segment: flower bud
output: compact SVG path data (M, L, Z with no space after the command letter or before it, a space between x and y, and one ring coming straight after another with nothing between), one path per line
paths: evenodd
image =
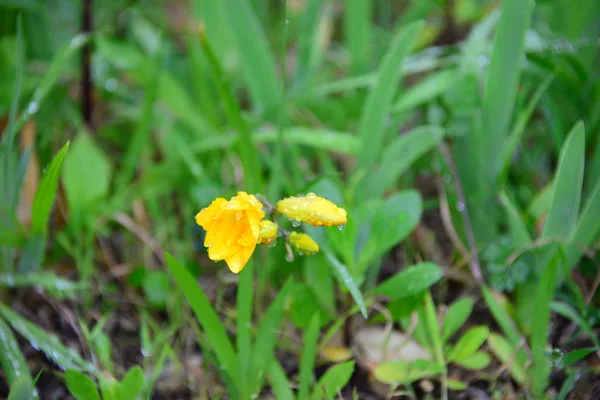
M332 202L324 198L318 196L313 193L310 193L305 196L291 197L280 200L276 206L276 210L280 213L297 222L304 222L314 226L333 226L346 224L347 220L347 214L345 210L339 207Z
M296 250L302 254L313 254L319 252L319 246L309 235L302 233L295 232L291 232L288 237L288 243Z
M277 238L278 226L277 224L269 220L260 220L260 226L259 243L268 246L274 242Z

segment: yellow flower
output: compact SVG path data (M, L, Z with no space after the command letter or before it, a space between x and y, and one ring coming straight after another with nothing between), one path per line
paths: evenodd
M345 210L337 206L329 200L318 196L313 193L310 193L305 196L291 197L281 200L277 203L276 208L278 212L285 215L293 220L307 223L314 226L328 226L343 225L347 223L347 214Z
M276 240L278 231L278 225L270 220L260 220L260 226L259 243L263 244L268 246Z
M208 249L209 259L216 261L225 260L232 272L239 273L245 266L255 249L256 245L259 241L260 227L260 221L264 218L265 214L262 209L262 204L252 195L241 191L229 201L222 198L218 198L212 202L210 206L200 211L195 217L196 223L201 226L206 232L204 244Z
M304 254L313 254L319 252L319 246L310 236L306 234L293 231L289 234L288 241L299 253Z

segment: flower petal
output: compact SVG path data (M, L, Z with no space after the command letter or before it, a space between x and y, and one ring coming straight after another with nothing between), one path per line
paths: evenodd
M250 246L244 247L238 252L225 260L227 262L228 266L232 272L237 274L244 268L255 249L256 243Z
M207 207L203 209L195 216L195 220L197 224L207 231L211 228L213 224L218 218L221 212L223 207L227 202L224 198L217 198Z

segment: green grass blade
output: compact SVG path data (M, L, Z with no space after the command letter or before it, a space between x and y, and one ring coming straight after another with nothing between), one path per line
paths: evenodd
M295 79L297 83L302 86L306 85L310 83L310 79L315 70L319 65L322 55L322 50L319 46L319 30L320 18L319 14L323 7L323 0L309 0L306 4L304 12L301 18L301 24L298 42L298 63L296 69L296 74Z
M313 314L311 321L307 329L304 333L302 355L301 353L299 372L299 382L298 399L307 399L308 397L310 388L313 384L313 375L316 358L320 327L320 323L319 312Z
M535 313L533 314L531 338L531 346L533 362L529 372L534 396L540 399L548 383L548 378L550 371L550 362L546 354L547 339L550 316L550 305L554 292L557 276L557 271L560 264L560 260L559 256L554 256L543 272L536 290L534 302L535 306Z
M349 291L360 311L363 316L367 319L367 309L364 298L358 286L354 280L347 267L342 263L327 249L322 250L333 269L334 274L340 283L342 283Z
M269 365L268 376L268 380L272 389L276 399L281 400L294 400L295 398L294 394L292 390L285 371L284 370L278 360L273 360Z
M61 168L69 148L69 143L68 141L56 155L43 176L33 199L31 215L31 230L33 234L46 236L48 223L52 206L55 200Z
M0 317L0 365L2 368L6 381L11 388L16 384L17 380L23 377L28 377L31 385L31 376L26 361L12 332L9 326Z
M337 396L339 392L349 381L354 371L355 363L353 360L331 366L319 380L311 396L311 400L319 400L327 397L330 398L338 398Z
M234 382L239 391L241 388L241 372L238 364L236 355L227 335L226 330L203 291L198 285L192 275L184 268L182 264L169 253L165 253L165 260L179 288L190 305L199 322L205 331L205 337L210 347L215 353L220 364Z
M201 35L201 42L209 64L216 79L215 83L220 96L225 102L227 115L234 128L238 133L238 151L245 173L245 182L249 191L254 192L261 190L261 181L260 166L258 156L258 152L253 142L252 136L249 128L243 119L240 106L237 99L233 95L232 90L216 57L212 48L204 35Z
M581 257L585 248L589 247L598 235L600 231L600 178L596 184L585 203L583 210L580 216L571 240L565 250L567 262L569 267L573 266Z
M502 336L495 333L489 333L488 342L490 348L494 354L508 369L513 377L519 384L524 385L526 380L526 375L525 366L523 358L519 357L519 353L522 350L517 350L517 347L511 343Z
M241 56L242 69L253 99L255 108L264 110L269 109L277 105L280 99L280 85L277 78L276 62L261 26L253 10L249 0L241 0L236 2L228 1L222 3L230 25L234 27L233 31L237 44L237 49Z
M500 170L503 160L503 150L513 111L517 89L524 58L526 32L529 26L534 6L534 2L530 0L503 0L501 8L501 14L494 41L482 107L482 128L481 147L481 153L486 164L488 182L494 182Z
M578 314L576 310L566 303L555 301L550 302L550 309L554 312L561 315L566 318L577 324L586 334L598 349L600 349L600 340L590 324L583 318Z
M554 79L554 75L549 75L537 88L525 108L521 111L507 140L504 150L504 156L502 170L506 173L512 161L515 152L525 132L526 127L534 112L541 98L546 92L546 91Z
M506 213L513 243L516 249L522 248L530 244L532 240L529 232L520 214L515 206L505 192L500 193L500 201Z
M436 145L444 137L444 131L441 127L433 125L426 125L414 129L394 139L389 145L383 153L380 165L370 177L365 182L367 187L357 189L363 198L379 198L383 196L384 192L394 185L399 178L413 163Z
M419 106L433 100L437 97L445 93L452 87L460 82L461 72L456 69L447 69L432 74L416 84L405 92L401 94L392 108L392 112L397 113L410 111Z
M15 313L7 307L0 303L0 313L4 318L17 332L31 343L34 348L38 348L45 353L48 358L52 360L63 369L72 369L89 372L95 372L94 366L82 359L80 355L64 346L60 341L58 337L43 330L33 323L21 316Z
M250 365L252 349L251 345L252 327L253 291L253 263L251 259L239 275L239 282L237 290L237 330L236 343L237 347L239 364L243 375L242 380L245 387L248 383L247 380L250 372Z
M357 169L365 173L370 170L380 155L384 145L385 129L385 120L390 110L393 98L398 89L401 75L401 65L404 59L412 49L419 33L423 26L423 21L418 21L409 25L398 33L391 44L381 63L375 84L368 96L361 115L358 132L362 149L358 155Z
M85 282L77 282L62 278L53 273L47 272L36 272L34 273L26 273L20 274L7 273L0 275L0 287L8 287L12 288L27 287L40 287L59 297L64 296L73 296L78 292L89 288L89 284Z
M494 297L491 291L486 286L482 286L481 290L482 290L483 297L488 307L494 318L512 345L516 347L520 344L521 337L511 317L501 305Z
M30 400L34 398L38 398L37 392L35 390L32 382L30 376L20 376L11 387L7 400Z
M565 142L562 148L557 169L554 180L554 194L551 207L544 226L542 234L542 238L566 239L571 237L576 225L580 204L583 180L584 168L585 130L583 123L580 121L574 125Z
M251 395L259 392L265 373L269 369L269 365L274 357L274 350L277 342L274 338L275 333L279 326L283 317L285 302L289 294L292 287L292 282L290 279L281 289L278 294L265 313L260 323L252 355L252 388Z
M347 0L344 4L344 29L346 46L350 54L351 60L351 69L354 74L360 73L366 71L373 60L371 60L372 40L372 28L371 28L373 9L373 2L370 0Z

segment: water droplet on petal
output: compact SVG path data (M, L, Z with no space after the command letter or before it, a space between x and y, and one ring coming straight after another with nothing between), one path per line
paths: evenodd
M292 220L292 226L297 228L298 227L302 224L301 223L299 220Z

